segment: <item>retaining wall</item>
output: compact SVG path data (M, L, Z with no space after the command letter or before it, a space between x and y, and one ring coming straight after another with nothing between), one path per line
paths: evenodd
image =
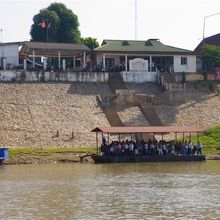
M32 71L25 71L19 70L21 71L10 70L6 70L8 71L0 71L0 81L5 82L107 82L108 80L108 73L100 72L62 72Z

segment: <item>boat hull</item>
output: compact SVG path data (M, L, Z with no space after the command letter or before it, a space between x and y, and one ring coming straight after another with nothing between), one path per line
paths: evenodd
M158 156L160 155L154 156L113 156L95 155L91 155L91 156L95 163L133 163L152 162L172 162L191 161L204 161L206 160L206 156L204 155L177 155L168 155Z

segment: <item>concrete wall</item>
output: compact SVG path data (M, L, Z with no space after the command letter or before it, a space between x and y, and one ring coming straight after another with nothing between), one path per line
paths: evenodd
M196 71L196 56L194 55L175 55L174 58L174 72L184 72L195 73ZM181 57L187 57L187 64L185 65L181 65Z
M157 72L153 72L137 71L125 71L121 72L121 74L122 77L124 82L133 82L137 83L152 82L156 82L157 80Z
M2 44L1 46L0 44L0 58L2 57L6 57L6 64L11 64L15 66L17 66L19 63L19 45L17 44L10 45L6 44ZM1 62L0 65L2 65Z
M107 82L108 80L108 73L98 72L58 72L30 71L12 71L6 70L8 71L0 71L0 81L9 82L61 82Z

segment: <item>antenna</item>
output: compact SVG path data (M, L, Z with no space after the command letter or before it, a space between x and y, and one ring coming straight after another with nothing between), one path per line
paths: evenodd
M135 0L135 40L137 40L137 0Z

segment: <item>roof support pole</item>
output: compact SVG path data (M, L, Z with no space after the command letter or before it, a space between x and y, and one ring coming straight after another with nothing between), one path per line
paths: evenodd
M35 66L35 50L33 50L32 53L32 59L33 69Z
M96 141L97 153L98 155L98 132L96 132Z
M128 71L128 58L126 54L125 57L125 71Z
M103 54L103 69L105 72L105 54Z
M86 66L86 54L87 53L83 52L83 67L85 70Z
M152 56L150 54L149 66L149 70L151 73L152 69Z
M190 143L191 141L191 137L192 139L191 135L191 131L190 134Z
M76 57L74 55L73 60L73 69L75 69L75 65Z
M197 145L199 140L199 135L197 131Z
M58 51L58 69L62 68L61 67L61 62L60 51Z

